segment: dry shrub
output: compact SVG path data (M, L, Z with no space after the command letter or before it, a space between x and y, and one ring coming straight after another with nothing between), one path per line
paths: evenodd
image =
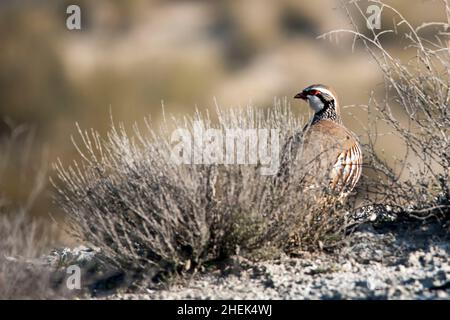
M382 9L382 14L392 15L394 24L391 30L385 26L382 30L369 30L366 26L366 14L358 2L344 2L343 5L354 29L333 31L321 37L333 37L343 33L350 33L354 38L354 45L362 44L378 66L383 77L382 92L374 91L368 106L368 125L364 127L367 134L367 142L364 146L365 168L365 177L359 187L368 195L366 203L396 208L396 211L405 213L409 216L423 219L429 217L450 218L449 207L450 203L449 184L450 146L448 137L450 125L449 108L450 95L449 50L449 33L450 9L447 0L435 5L440 5L449 20L445 22L436 22L424 23L419 26L413 26L394 8L380 1L369 1ZM402 155L395 157L388 157L380 151L379 140L381 136L390 136L398 144L396 150L403 151ZM383 39L388 36L405 45L404 49L410 56L410 60L400 59L384 45ZM361 27L357 21L363 21Z
M145 133L135 125L132 134L128 133L123 126L113 126L105 139L93 130L80 132L82 146L77 146L82 159L65 168L60 162L56 164L57 177L54 182L59 195L58 201L67 213L72 232L79 238L102 250L106 263L130 272L147 270L149 275L197 270L206 262L224 258L237 253L253 258L262 258L286 249L294 241L295 246L304 249L314 249L332 246L343 234L344 216L341 203L327 193L322 176L313 187L307 177L312 172L318 172L313 163L308 165L293 161L292 173L283 179L262 174L262 162L253 165L219 164L178 164L170 159L170 150L175 146L170 140L171 128L185 129L192 134L196 121L201 120L204 130L214 128L225 134L227 129L276 129L279 133L279 145L272 141L267 149L283 147L288 137L301 130L302 124L286 104L278 103L268 111L252 107L237 110L217 108L217 123L213 122L208 114L203 115L199 113L193 118L165 120L160 130L156 132L147 120ZM268 136L264 142L273 140Z

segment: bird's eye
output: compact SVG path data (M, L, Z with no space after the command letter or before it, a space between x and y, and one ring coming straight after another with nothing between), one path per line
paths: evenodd
M315 90L311 90L309 94L314 95L318 95L320 92L321 91Z

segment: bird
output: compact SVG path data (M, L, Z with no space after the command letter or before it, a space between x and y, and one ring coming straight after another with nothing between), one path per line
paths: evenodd
M306 101L314 112L313 116L300 132L295 133L289 137L282 150L282 157L278 177L289 178L292 162L297 160L299 152L302 159L301 163L303 167L310 165L310 169L306 170L309 175L316 176L325 175L327 187L332 193L344 197L352 191L360 178L362 169L363 160L361 147L356 135L344 126L340 113L339 104L336 93L331 87L321 84L314 84L307 87L293 97Z

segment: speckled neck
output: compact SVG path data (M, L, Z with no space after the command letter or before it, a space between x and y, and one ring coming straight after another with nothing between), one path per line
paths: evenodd
M313 118L311 124L313 124L321 120L330 120L340 124L342 124L342 120L340 116L336 111L334 101L330 102L328 102L324 104L324 108L321 110L315 113Z

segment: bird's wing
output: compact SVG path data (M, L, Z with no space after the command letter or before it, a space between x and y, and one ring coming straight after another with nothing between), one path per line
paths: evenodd
M330 172L331 188L337 191L350 191L355 185L361 175L362 157L361 149L357 138L348 130L344 127L334 122L327 120L321 120L305 130L304 155L304 161L318 164L320 169Z

